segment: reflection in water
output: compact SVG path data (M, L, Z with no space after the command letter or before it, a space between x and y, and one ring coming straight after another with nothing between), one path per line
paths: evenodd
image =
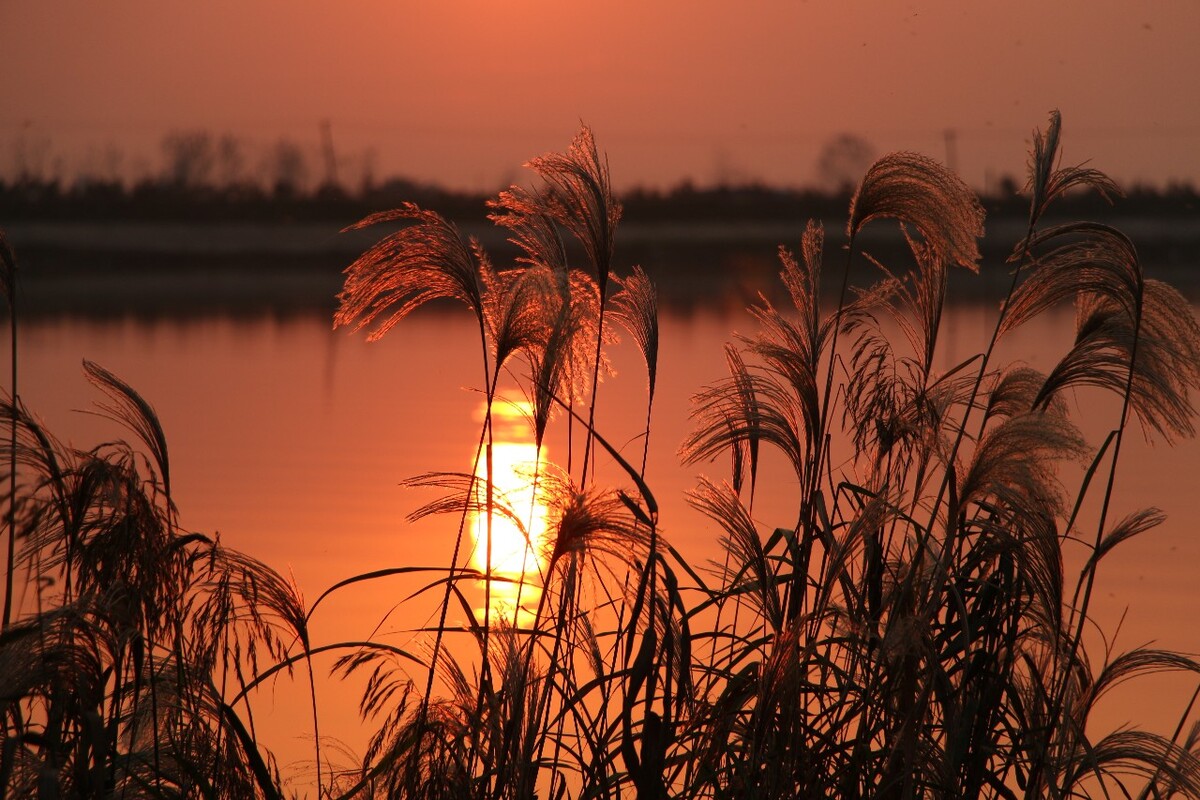
M543 547L547 513L543 492L537 489L538 479L546 473L545 447L539 452L534 442L530 403L497 401L492 411L493 441L491 448L492 458L493 512L491 516L489 553L489 528L486 510L475 514L470 527L473 537L472 567L500 579L492 582L490 587L491 619L520 623L533 618L540 595ZM487 509L487 459L484 451L476 463L476 505L482 509ZM481 607L475 611L481 620L485 616ZM521 613L514 621L514 610L518 607Z
M479 435L479 394L460 389L475 371L448 366L445 352L465 352L477 344L478 332L454 314L417 314L390 338L370 345L330 333L326 318L92 324L69 319L35 324L26 329L22 358L35 367L22 375L23 400L60 436L83 447L120 434L93 415L73 413L95 396L78 365L85 356L118 373L154 403L170 443L174 499L189 530L222 534L222 541L289 573L310 598L339 579L385 567L446 564L458 523L435 518L410 526L402 519L424 500L398 488L400 480L429 470L466 471ZM1120 625L1117 646L1144 645L1195 652L1200 648L1195 621L1200 615L1194 568L1200 561L1200 494L1195 491L1200 442L1192 438L1171 449L1128 437L1113 507L1124 513L1154 505L1170 514L1162 528L1123 544L1104 562L1093 609L1099 628L1110 633ZM728 372L719 354L732 332L754 330L749 316L706 313L687 316L664 314L648 481L660 503L661 531L698 569L723 557L717 531L683 499L700 472L721 478L728 463L682 468L674 449L690 433L689 396ZM1189 675L1168 675L1115 688L1097 704L1097 731L1132 722L1170 734L1193 688ZM313 641L364 639L413 584L367 583L329 602L311 621ZM286 764L311 757L311 747L295 735L308 726L308 686L281 682L256 709L257 732ZM612 442L640 442L646 386L639 355L616 349L613 376L601 388L614 412L601 429ZM1010 333L996 362L1017 358L1048 372L1072 327L1073 309L1063 308ZM367 728L357 716L358 688L350 682L328 681L320 687L322 733L365 749ZM497 403L495 463L522 464L518 483L528 486L536 454L520 410ZM993 326L998 304L952 306L945 324L954 341L943 370L968 357ZM787 471L783 465L764 471L754 513L766 531L794 521L795 482L774 479ZM325 365L312 354L328 351L332 338L338 347L332 395L301 389L322 384ZM1088 405L1086 434L1093 445L1102 442L1119 407L1104 416ZM521 535L513 565L494 569L536 579L537 569ZM397 636L427 620L428 609L414 605ZM516 600L515 584L492 585L498 596L492 607ZM566 462L566 438L551 440L550 454ZM536 588L525 586L521 606L537 608ZM486 537L480 535L474 567L486 565ZM532 525L534 537L549 537L541 518ZM1089 555L1068 541L1076 565ZM483 607L483 587L472 593L471 603ZM519 447L512 457L500 455L505 442Z

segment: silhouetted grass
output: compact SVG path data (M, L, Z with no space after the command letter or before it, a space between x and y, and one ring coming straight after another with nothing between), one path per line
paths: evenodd
M1100 561L1117 546L1162 522L1157 508L1118 515L1112 503L1123 442L1135 418L1148 436L1169 440L1194 433L1190 392L1200 387L1200 328L1176 290L1143 277L1133 244L1117 230L1094 223L1042 224L1045 213L1070 189L1120 193L1099 171L1059 165L1057 113L1031 153L1029 229L1007 262L1013 278L995 330L977 353L944 371L935 366L950 269L978 270L984 211L965 185L934 160L894 153L873 164L850 202L845 250L838 254L828 294L824 230L810 222L797 255L779 251L785 307L763 299L752 309L760 330L725 347L729 376L698 391L687 461L729 460L729 480L702 480L689 500L713 521L723 563L694 567L664 539L645 461L651 440L658 353L657 296L644 271L618 276L612 262L620 213L603 158L585 128L567 151L530 162L540 184L501 193L491 210L520 253L503 269L439 215L410 204L359 223L406 222L349 266L335 322L381 336L428 300L452 299L469 307L479 331L481 388L487 407L476 444L482 473L429 473L408 481L443 493L412 516L444 515L455 542L446 568L388 567L339 581L307 609L294 588L267 567L178 526L164 433L148 403L112 374L88 364L108 415L124 424L136 440L80 451L58 443L14 401L3 408L14 429L9 513L39 605L0 634L0 672L5 718L0 782L12 796L278 796L287 790L256 732L249 699L264 682L304 661L316 710L312 655L339 652L334 677L366 676L361 712L376 730L358 764L330 771L329 748L313 752L322 797L517 798L548 797L1200 797L1200 763L1188 707L1170 737L1126 728L1099 735L1088 724L1095 701L1114 685L1159 670L1200 671L1185 654L1140 648L1093 663L1083 637ZM556 425L568 442L565 466L535 466L530 477L550 517L537 575L496 576L490 539L501 522L532 538L530 510L510 507L493 471L495 408L503 379L526 395L536 447ZM324 599L348 586L402 575L439 600L435 620L416 649L375 642L311 643L307 622ZM647 409L639 467L594 424L614 321L629 334L647 364ZM1078 309L1075 339L1050 372L995 362L998 344L1017 327L1067 301ZM761 528L754 510L768 448L779 452L799 495L791 516ZM1098 450L1089 446L1068 415L1067 393L1112 392L1121 406ZM860 230L898 220L910 254L886 264L860 248ZM491 608L495 585L517 581L528 607L504 617ZM466 535L472 520L484 519L484 569L468 567ZM1062 555L1067 540L1087 541L1091 556L1071 575ZM482 611L467 596L476 582L484 584Z

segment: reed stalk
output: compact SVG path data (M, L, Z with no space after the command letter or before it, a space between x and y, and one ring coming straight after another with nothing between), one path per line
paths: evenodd
M17 534L17 414L10 415L9 428L9 479L7 511L7 534L5 591L2 621L0 631L7 630L12 620L16 544ZM10 393L14 408L19 408L18 377L17 303L16 259L4 233L0 229L0 282L9 306L10 327Z

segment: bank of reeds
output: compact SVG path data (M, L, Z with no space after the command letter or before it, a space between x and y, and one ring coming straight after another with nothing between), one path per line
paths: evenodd
M382 336L425 302L448 299L467 306L479 331L479 385L487 407L477 439L478 473L428 473L409 482L442 493L412 516L444 518L451 560L439 571L400 565L340 581L308 608L276 572L180 526L171 497L166 441L150 406L114 375L89 364L107 414L127 425L135 440L81 451L56 442L16 400L3 407L13 432L9 519L36 606L0 634L0 682L5 719L0 781L10 796L279 796L289 791L254 730L251 698L265 679L296 667L311 685L317 742L314 654L336 652L335 677L366 676L361 712L376 731L358 764L316 774L320 796L433 798L1200 797L1197 733L1185 708L1174 732L1096 731L1088 715L1112 686L1160 670L1200 671L1189 655L1143 648L1095 659L1085 635L1099 565L1116 547L1162 522L1162 512L1112 507L1124 438L1139 432L1167 441L1194 433L1190 392L1200 386L1200 328L1177 291L1143 276L1133 244L1117 230L1091 222L1043 224L1048 210L1067 191L1120 192L1101 172L1059 164L1057 113L1030 155L1028 231L1004 266L1013 276L994 332L975 354L946 370L936 365L950 269L977 270L984 213L965 184L935 161L905 152L885 156L868 170L849 207L846 250L828 254L821 226L809 223L797 254L779 251L786 306L762 300L752 309L760 330L726 347L727 378L699 390L684 459L732 465L727 480L703 480L689 500L711 519L725 558L709 568L692 565L663 538L646 458L652 439L658 343L655 289L640 268L621 275L613 263L620 208L610 190L607 164L585 128L567 151L530 162L539 184L502 193L491 209L522 255L503 269L438 215L410 205L362 221L400 225L349 267L335 322ZM310 643L306 623L325 597L346 585L409 574L439 605L422 651L372 642ZM492 469L501 384L517 385L527 400L537 448L554 428L568 441L565 465L531 467L530 479L548 513L547 538L538 546L530 509L511 506ZM606 358L622 329L647 364L646 422L639 446L619 448L595 424ZM1002 339L1036 316L1069 301L1077 308L1076 337L1049 372L995 361ZM768 448L779 452L799 497L790 516L762 527L754 510ZM1068 414L1072 392L1109 392L1120 400L1105 440L1089 446ZM497 575L490 537L502 523L541 549L531 574ZM881 263L855 244L863 227L898 223L911 253L904 263ZM517 612L503 613L491 601L499 583L517 584ZM1084 540L1090 555L1069 571L1062 555L1068 540ZM470 561L472 529L483 531L483 557Z

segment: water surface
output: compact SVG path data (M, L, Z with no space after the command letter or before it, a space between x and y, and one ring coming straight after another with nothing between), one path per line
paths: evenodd
M292 576L310 601L340 578L385 567L448 564L458 522L444 517L408 523L405 516L434 495L398 484L425 471L471 471L479 434L482 375L477 327L463 314L428 309L415 315L377 344L331 328L323 317L88 322L61 318L43 320L23 328L21 344L22 398L59 437L85 447L122 434L113 424L71 410L88 408L95 395L82 375L81 358L94 360L128 381L154 405L168 435L174 492L184 527L212 534ZM1192 440L1174 448L1146 445L1135 430L1123 455L1113 520L1144 506L1158 505L1170 515L1166 525L1114 552L1101 571L1093 612L1119 650L1148 643L1200 652L1200 594L1194 568L1200 561L1200 493L1196 492L1200 447ZM726 478L727 463L681 467L676 450L688 431L689 397L724 372L723 345L736 333L754 330L748 315L698 311L663 316L658 384L646 477L660 504L662 531L695 565L719 557L716 527L687 506L683 497L701 472ZM334 596L314 617L314 644L376 636L403 646L418 646L411 632L433 622L433 596L405 599L425 581L394 578L358 586ZM613 351L613 373L601 384L597 428L636 465L642 458L646 373L631 343ZM287 761L305 758L308 729L305 688L284 678L256 698L265 741ZM1111 726L1137 720L1169 733L1192 685L1179 677L1148 682L1107 702L1097 720ZM1070 336L1071 313L1048 314L1012 336L1003 354L1047 369ZM994 321L994 307L975 305L952 309L944 324L943 368L981 349ZM327 681L319 686L323 730L359 750L366 735L355 713L357 687ZM755 512L764 530L791 525L796 489L779 462L768 459ZM1072 402L1093 445L1116 423L1117 406L1088 396ZM569 444L559 432L546 444L549 459L569 458ZM513 380L504 391L513 402L523 399ZM623 484L618 472L600 472L601 479Z

